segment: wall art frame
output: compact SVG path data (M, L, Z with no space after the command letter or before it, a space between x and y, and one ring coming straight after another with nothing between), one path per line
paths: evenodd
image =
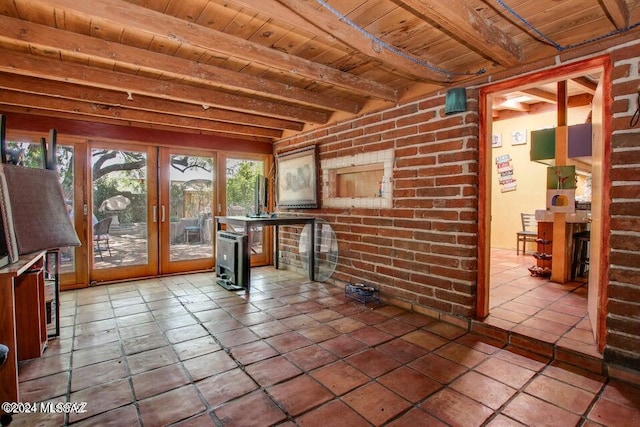
M315 145L313 145L292 151L276 155L276 206L280 208L318 208L317 149Z

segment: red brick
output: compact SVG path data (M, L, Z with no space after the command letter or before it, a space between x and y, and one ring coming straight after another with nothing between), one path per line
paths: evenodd
M414 114L418 111L418 104L414 103L403 106L399 108L392 109L382 113L382 120L387 120L395 118L409 115Z
M627 352L636 354L636 355L640 354L640 336L637 335L631 336L624 334L617 333L616 331L609 330L607 337L607 345L610 346L627 351Z
M462 165L457 165L453 164L451 165L439 165L435 167L426 168L422 168L417 171L417 176L456 176L462 173Z
M629 80L624 80L620 82L616 83L612 85L612 96L615 97L622 96L630 94L637 94L637 90L640 83L640 78Z
M470 150L465 151L461 151L454 153L439 154L437 158L439 164L446 163L454 163L466 161L471 160L477 160L478 156L478 153Z
M401 168L411 167L415 167L429 165L434 165L436 162L436 156L417 156L409 158L396 159L396 167Z
M461 150L464 144L462 140L453 140L455 141L437 142L426 144L420 147L419 154L430 154L440 152L452 151L457 150Z
M611 230L614 231L637 232L640 232L640 217L633 218L629 217L625 218L618 217L616 218L612 218L610 224Z
M640 201L636 202L631 202L627 201L622 203L611 203L610 208L610 214L613 216L617 215L632 216L637 216L640 211Z
M436 288L445 289L452 289L452 283L450 280L439 277L430 276L430 266L426 269L411 273L411 280L429 287L436 289Z
M455 268L459 267L460 263L458 258L447 257L431 254L419 253L421 254L416 254L416 261L422 263L435 265Z
M436 117L436 113L433 111L426 111L419 114L415 114L411 116L404 118L398 119L396 123L397 126L400 127L417 124L427 122L434 119Z
M420 230L415 230L414 233L415 239L425 241L432 243L446 243L455 244L455 239L456 241L455 235L451 234L442 233L436 232L432 232Z
M425 187L417 189L417 197L434 197L438 198L449 197L456 197L460 196L461 192L460 187L448 186L450 187Z
M392 122L386 122L382 123L373 123L372 125L368 126L364 129L365 133L365 134L369 134L380 133L394 128L395 124Z
M378 273L387 276L404 280L408 279L410 274L408 271L390 267L382 265L377 265L375 271Z
M609 270L609 280L623 283L627 283L640 284L640 272L636 270L620 269L612 266Z
M606 322L608 328L623 333L638 336L638 331L640 331L640 320L634 319L625 319L613 316L609 316Z
M640 252L626 252L612 251L609 257L609 264L619 266L633 267L636 268L640 265Z
M398 128L382 133L382 140L393 140L411 135L416 134L417 128L414 126L410 127Z

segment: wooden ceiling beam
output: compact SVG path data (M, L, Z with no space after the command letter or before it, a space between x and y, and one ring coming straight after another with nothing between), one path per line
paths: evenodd
M629 26L629 20L630 14L628 6L626 0L601 0L600 3L608 17L617 29L621 29L625 28Z
M529 89L518 91L525 95L543 102L546 102L555 104L557 101L556 94L542 89L536 88Z
M597 87L597 83L585 77L575 77L577 78L572 78L571 81L577 85L583 90L591 95L594 95Z
M347 91L390 101L397 101L396 91L388 86L292 55L240 38L201 26L120 0L81 1L73 0L42 0L38 2L41 6L47 6L83 16L95 23L102 21L121 26L131 25L133 30L153 35L157 41L165 40L173 43L178 42L250 62L253 62L285 72L314 80L324 84L335 86Z
M522 48L514 42L512 37L498 28L467 5L464 0L400 0L406 5L436 24L453 37L466 44L479 54L492 60L503 66L508 67L520 64L525 59Z
M217 136L229 139L230 138L237 140L241 143L244 141L251 141L273 143L273 138L260 137L252 135L246 136L242 136L221 132L212 132L187 128L179 128L165 126L152 123L136 123L104 117L93 116L89 122L86 117L80 116L71 112L64 112L36 109L38 108L15 106L5 104L0 106L4 112L11 113L17 113L31 116L35 115L43 117L51 117L57 119L64 119L72 121L82 121L90 123L100 123L124 127L138 128L159 130L192 134L196 135Z
M187 117L182 117L147 111L133 110L111 105L89 102L84 102L59 98L55 98L25 93L3 90L0 94L0 105L9 105L33 108L46 111L71 112L77 116L100 117L122 121L128 124L139 123L162 125L173 128L186 129L191 129L210 132L217 132L242 136L251 135L275 139L282 136L282 132L278 130L199 119Z
M216 106L222 108L297 121L323 124L327 122L329 117L327 113L306 108L225 93L210 89L196 87L172 82L146 78L109 70L104 70L77 64L26 54L19 53L0 49L0 71L12 74L26 75L47 80L54 80L119 91L125 93L140 94L154 98L167 99L209 107Z
M205 120L217 121L275 129L284 129L298 131L303 129L302 123L219 109L213 107L205 109L201 106L179 102L136 95L133 100L127 100L127 96L121 92L66 83L57 81L45 80L25 76L0 73L0 88L3 89L80 101L103 104L130 109L181 116L185 116Z
M137 71L141 69L213 87L222 87L230 90L256 93L269 98L332 110L338 110L357 114L363 104L335 95L326 95L263 78L259 78L221 68L120 44L24 21L0 15L0 40L5 40L9 43L20 43L24 46L30 46L49 51L59 51L64 55L109 64L115 63L122 67Z
M416 58L412 59L410 55L400 56L377 44L359 31L341 20L331 12L322 7L318 9L314 8L309 1L291 0L276 0L306 20L306 26L317 29L316 33L328 34L367 56L383 63L392 69L423 79L427 79L436 82L449 82L452 78L445 72L437 72L437 67L421 59Z

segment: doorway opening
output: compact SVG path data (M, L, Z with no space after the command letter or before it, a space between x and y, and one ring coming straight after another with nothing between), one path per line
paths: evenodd
M601 255L606 252L602 219L604 215L603 201L609 188L604 178L608 161L609 143L604 137L603 125L606 121L608 104L604 88L609 87L609 68L606 58L598 58L558 69L546 71L483 88L480 92L482 144L480 148L481 168L478 302L477 313L483 323L507 332L598 358L604 346L604 308L601 302L606 268ZM561 188L547 184L567 165L575 172L566 178L571 180L571 205L579 207L578 211L568 206L564 211L550 201L551 194ZM589 154L573 158L566 153L568 128L589 123L589 138L583 138L581 144L589 147ZM580 232L591 234L584 253L588 262L574 275L573 265L574 237ZM523 230L522 214L536 214L533 242L521 242L516 235ZM541 142L539 130L552 134L554 145L550 156L538 154Z

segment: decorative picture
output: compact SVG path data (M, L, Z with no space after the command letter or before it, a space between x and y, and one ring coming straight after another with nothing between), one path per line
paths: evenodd
M574 165L569 166L553 166L547 168L547 189L555 189L559 190L564 189L576 189L576 169Z
M493 134L492 141L492 148L497 148L502 147L502 135L500 134Z
M317 189L316 148L315 145L310 147L306 147L302 149L287 153L281 154L276 157L276 202L278 207L285 208L317 208Z
M575 212L575 189L566 190L558 189L554 189L550 190L547 190L547 209L553 212L561 212L568 213Z
M526 130L517 130L512 132L511 137L511 145L513 146L518 145L522 145L527 143L527 134Z

